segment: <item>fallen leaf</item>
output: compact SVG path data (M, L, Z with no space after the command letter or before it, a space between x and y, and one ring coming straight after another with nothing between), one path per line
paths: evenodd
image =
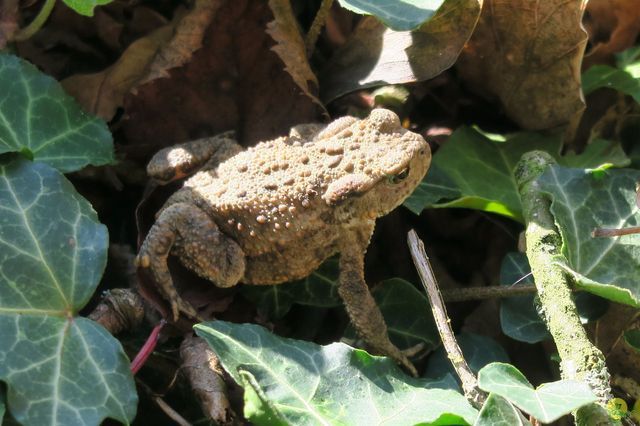
M300 89L303 91L306 96L321 105L315 94L318 88L318 81L309 64L307 58L304 41L299 31L297 22L293 14L289 0L269 0L269 5L274 15L274 20L267 24L267 28L266 32L278 43L271 48L285 64L285 69L291 76Z
M581 25L585 0L550 0L542 2L532 2L525 0L486 0L480 20L472 37L460 56L457 66L460 75L471 88L490 98L495 97L499 99L507 115L525 129L547 129L566 124L583 112L584 106L580 84L580 67L587 36Z
M434 77L453 65L465 43L469 38L479 17L482 0L451 0L444 3L432 18L415 31L395 31L388 28L374 17L369 16L362 19L346 44L335 53L322 71L320 77L322 98L326 103L344 94L360 89L387 84L405 83L426 80Z
M129 46L115 64L100 72L91 74L78 74L65 79L62 84L66 91L76 99L86 111L90 112L107 121L111 120L119 107L121 107L125 96L140 80L145 75L151 61L162 45L170 39L173 31L173 26L169 24L160 28L149 35L139 39Z
M267 31L267 22L273 21L273 14L266 3L243 0L219 0L203 35L201 48L193 52L193 41L181 35L181 31L189 33L193 28L180 27L173 40L181 39L186 41L186 46L171 45L171 53L183 48L192 52L190 59L179 66L162 68L165 78L156 78L136 87L135 92L125 96L124 104L125 114L122 124L124 134L131 145L143 146L146 156L165 146L233 129L237 130L240 140L246 144L288 133L290 126L303 122L318 121L324 111L309 94L316 89L303 90L286 69L299 68L282 60L272 49L274 41ZM269 25L270 34L287 34L280 26L284 20L278 19ZM297 45L299 41L289 39L288 44ZM157 57L162 57L166 51L162 48ZM173 66L179 61L167 61ZM157 61L151 67L158 68Z
M589 38L593 46L591 50L585 57L583 68L586 69L595 64L609 63L613 61L613 55L634 45L640 31L640 8L637 0L590 0L587 5L584 23L589 34Z

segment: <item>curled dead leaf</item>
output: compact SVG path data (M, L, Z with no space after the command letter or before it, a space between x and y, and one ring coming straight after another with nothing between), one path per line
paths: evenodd
M580 67L587 39L581 23L585 0L548 0L537 2L525 0L486 0L479 23L472 37L460 56L457 66L459 73L471 88L489 97L498 97L508 116L525 129L546 129L566 124L581 114L584 108L580 80Z
M640 32L640 5L637 0L590 0L587 5L584 23L593 47L585 58L584 69L594 64L611 62L614 54L633 46Z
M368 16L363 18L344 46L337 50L320 74L321 98L326 102L345 94L359 89L387 84L405 83L425 80L434 77L453 65L462 48L471 35L480 14L482 0L449 0L442 5L433 17L416 31L395 31L388 28L374 17Z
M160 48L171 38L173 31L173 26L168 24L146 36L137 40L126 49L116 63L101 72L90 74L78 74L63 80L62 84L66 91L74 97L86 111L90 112L108 121L112 119L118 108L122 106L125 95L134 88L147 73L149 65Z

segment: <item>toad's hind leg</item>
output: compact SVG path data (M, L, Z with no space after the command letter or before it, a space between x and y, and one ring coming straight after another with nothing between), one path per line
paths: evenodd
M417 376L417 371L406 355L389 340L387 326L381 313L364 280L364 254L368 245L369 239L373 231L373 224L351 232L346 232L340 242L340 274L338 290L352 323L365 342L374 352L388 356L407 369L413 376Z
M244 274L245 266L244 253L238 244L220 232L217 226L209 216L196 206L184 203L176 203L163 210L142 244L136 261L139 266L149 268L159 290L170 302L174 321L178 318L180 311L193 318L198 318L196 310L179 296L174 286L167 263L169 253L175 254L186 267L220 287L229 287L237 284Z
M168 147L157 152L150 161L147 167L147 174L152 178L161 183L166 183L192 174L202 168L211 168L216 166L242 150L242 147L234 140L234 132L226 132L215 136L194 140L181 144Z

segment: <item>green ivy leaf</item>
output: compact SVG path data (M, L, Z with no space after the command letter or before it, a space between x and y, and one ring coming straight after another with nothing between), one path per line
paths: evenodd
M318 424L322 425L347 424L408 425L427 423L443 425L472 423L477 413L460 393L449 390L424 388L429 381L407 377L390 359L374 356L340 343L323 346L308 342L277 337L258 325L249 324L234 324L221 321L214 321L195 325L196 333L207 341L219 357L226 371L239 383L244 384L251 378L253 396L258 395L262 402L268 401L271 411L289 424ZM260 424L270 424L266 422L257 423L255 417L248 417L250 421Z
M98 222L96 214L88 203L59 172L45 164L19 159L0 165L0 327L0 379L7 383L8 409L18 422L25 425L60 424L98 424L108 416L127 424L135 415L137 397L128 361L118 341L96 323L74 315L85 305L95 290L105 266L108 241L106 228Z
M587 95L600 88L608 88L616 90L633 97L636 102L640 102L640 79L636 78L626 71L606 65L594 65L582 74L582 82L583 92Z
M640 171L609 168L603 175L594 175L582 169L572 169L559 166L553 166L548 168L538 180L541 189L550 195L552 201L551 210L559 227L563 242L562 251L569 264L561 264L574 278L577 284L592 293L610 300L635 306L640 306L640 282L638 278L640 259L640 234L612 238L593 238L590 233L596 228L619 228L640 225L640 215L637 210L635 185L640 179Z
M573 380L562 380L544 384L535 389L521 372L511 365L500 363L492 363L480 370L478 376L478 384L481 389L499 395L542 422L549 423L585 405L595 402L597 399L586 383Z
M381 21L387 26L398 31L405 31L415 29L434 15L437 10L444 2L444 0L406 0L402 1L392 0L339 0L340 5L344 8L358 14L373 15Z
M114 162L112 137L106 125L102 120L88 115L82 111L73 98L65 93L59 83L52 78L39 72L33 65L15 56L0 53L0 154L8 152L19 152L36 161L46 163L63 172L76 171L89 164L102 165Z
M509 401L502 397L492 393L489 396L485 402L474 425L475 426L531 426L530 422L523 418L521 414Z
M535 343L551 338L545 324L540 317L535 307L533 294L523 296L511 297L501 300L500 309L500 316L501 328L506 335L516 340L528 343ZM508 253L503 260L500 273L500 283L504 286L510 286L517 282L515 285L533 284L533 277L529 275L531 271L526 255L522 253Z
M108 4L114 0L62 0L65 4L79 14L87 16L93 16L95 7Z
M426 177L403 204L418 215L424 208L443 208L452 207L471 208L502 215L518 221L523 221L519 196L513 170L523 153L533 150L542 150L551 154L562 164L567 164L575 167L594 168L600 167L604 163L619 167L626 165L630 162L618 144L603 140L594 140L581 155L570 154L561 157L559 154L562 143L560 135L548 136L533 132L522 132L503 138L492 137L476 129L464 126L457 129L443 146L434 155L431 167Z
M6 394L2 385L0 385L0 425L4 424L3 423L4 418L6 410L5 403Z
M414 287L410 282L397 278L386 280L372 290L372 294L385 319L388 329L389 338L399 349L406 349L422 343L425 349L432 349L440 345L440 338L431 313L431 308L426 296ZM345 333L345 337L349 340L357 340L357 346L364 346L364 342L357 338L355 328L350 324Z
M536 343L551 338L545 324L538 314L534 304L535 296L531 295L506 298L501 301L500 312L501 327L504 333L513 339L529 343ZM519 281L516 285L533 283L533 278L529 276L530 268L526 255L522 253L508 253L503 260L500 274L501 280L501 285L510 285L514 282ZM594 321L606 312L608 305L604 299L586 292L580 292L571 294L583 325L590 321Z
M525 133L517 135L504 142L496 142L476 129L463 126L456 130L445 145L440 148L434 156L431 168L438 169L433 183L430 170L426 178L419 186L419 191L414 192L405 203L412 211L418 213L426 207L456 207L473 208L506 216L519 221L523 220L518 192L513 170L523 153L535 149L556 153L560 151L561 141L559 137L544 137L535 133ZM430 199L417 199L421 193L430 193ZM434 204L427 204L437 197L438 201ZM452 199L450 198L453 193L459 193Z
M310 306L323 307L334 307L343 305L337 291L337 282L339 273L337 257L326 261L314 272L304 279L279 285L267 286L253 286L247 285L242 287L242 294L248 299L255 303L260 310L271 318L281 318L289 311L294 303Z
M633 330L629 330L624 333L624 339L627 344L635 349L635 350L640 352L640 330L636 329L631 329Z
M491 338L476 334L464 332L455 337L471 370L476 373L487 364L494 362L508 362L509 358L504 348ZM457 375L454 370L444 348L440 347L430 356L423 377L435 379L451 374L457 378Z

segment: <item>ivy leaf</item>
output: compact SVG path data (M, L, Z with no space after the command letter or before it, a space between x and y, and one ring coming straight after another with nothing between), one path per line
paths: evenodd
M405 31L415 29L435 14L436 10L444 3L444 0L406 0L402 1L390 0L339 0L340 5L344 8L358 14L372 15L379 19L387 26L398 31Z
M105 5L110 3L114 0L62 0L65 4L79 14L87 16L93 16L94 12L94 9L96 6Z
M248 299L255 303L260 310L271 318L281 318L289 311L294 303L310 306L323 307L334 307L343 305L337 291L337 283L339 272L337 259L333 258L326 261L315 271L304 279L288 283L270 286L253 286L247 285L242 287L242 294Z
M464 332L455 337L471 370L476 373L486 365L492 362L508 362L509 358L506 352L501 345L491 338L476 334ZM457 378L457 375L454 370L444 348L440 347L429 357L426 369L423 376L428 378L437 379L450 374Z
M523 220L518 192L513 170L523 153L535 149L556 153L560 151L561 141L559 137L544 137L536 133L524 133L503 142L494 141L476 129L463 126L456 130L445 145L438 150L433 159L431 168L438 168L433 182L429 171L425 179L419 186L419 191L414 192L405 203L412 211L419 213L424 207L461 207L478 209L503 215L519 221ZM433 194L426 200L417 198L421 193ZM428 204L436 195L439 199L436 203ZM457 192L458 195L451 199L451 194Z
M531 426L530 422L523 418L521 414L509 401L502 397L495 394L491 393L485 402L474 425L475 426Z
M595 402L597 398L586 383L573 380L562 380L544 384L535 389L521 372L511 365L502 363L492 363L480 370L478 376L478 384L481 389L499 395L534 417L544 423L550 423L571 412L585 405Z
M535 307L533 294L523 296L511 297L501 300L500 307L500 316L501 328L506 335L516 340L528 343L536 343L547 339L551 337L544 322L540 317ZM500 283L504 286L510 286L517 282L515 285L533 284L533 277L529 275L531 271L526 255L522 253L508 253L503 260L500 273Z
M0 385L0 425L4 423L3 422L6 410L5 403L6 393L5 395L4 387Z
M633 97L636 102L640 102L640 80L636 78L627 71L612 67L608 65L594 65L587 70L582 76L582 82L583 92L587 95L600 88L608 88L616 90Z
M69 172L78 170L89 164L102 165L114 162L112 137L106 125L102 120L88 115L82 111L73 98L65 93L59 83L52 78L39 72L33 65L15 56L0 53L0 154L8 152L19 152L36 161L45 163L63 172Z
M640 352L640 330L636 329L632 329L632 330L625 331L624 335L623 336L626 343L637 351Z
M550 195L552 201L551 210L558 225L563 241L562 252L567 260L567 264L561 264L574 278L577 284L592 293L610 300L635 306L640 306L640 283L638 279L640 260L640 234L613 238L595 238L590 235L594 228L616 228L636 226L640 225L640 216L636 202L636 182L640 181L640 172L634 170L610 169L601 174L594 174L582 169L572 169L559 166L553 166L548 168L538 180L541 189Z
M249 324L234 324L221 321L216 321L195 325L196 333L207 341L219 357L226 371L240 384L251 383L253 396L258 395L263 404L268 403L273 416L282 419L289 424L353 424L412 425L420 423L447 424L469 424L473 422L477 413L461 394L451 390L427 389L428 380L408 378L390 359L370 355L341 343L320 346L313 343L277 337L258 325ZM249 420L258 424L271 424L267 422L256 423L257 418L245 412Z
M454 207L471 208L502 215L518 221L523 221L519 196L513 170L523 153L533 150L542 150L552 155L562 164L567 164L575 167L596 168L605 163L619 167L629 164L629 160L618 144L603 140L596 140L580 155L570 154L563 156L558 155L562 144L560 135L549 136L533 132L521 132L507 137L486 135L477 129L463 126L457 129L448 140L434 155L431 167L425 178L404 204L417 215L425 208L441 208Z
M98 222L96 214L88 203L59 172L45 164L19 158L0 166L0 377L7 385L8 409L17 421L25 425L60 424L99 424L106 416L127 423L134 418L137 401L134 383L129 370L129 363L118 341L95 322L74 316L87 302L95 290L105 266L108 241L106 228Z
M426 296L414 287L410 282L397 278L384 281L372 289L372 294L385 319L388 329L389 338L399 349L406 349L422 343L425 349L432 349L440 344L440 338L431 313L431 308ZM356 336L355 328L350 324L345 333L345 337L349 340L358 340L358 346L365 346Z
M500 307L500 319L503 332L511 338L528 343L536 343L551 338L544 322L540 317L536 309L533 294L502 299ZM511 285L517 281L516 285L533 283L533 277L527 276L530 272L530 267L526 255L522 253L508 253L503 260L500 273L501 285ZM586 292L578 292L571 295L576 306L578 313L583 324L597 319L606 312L608 305L604 299Z

